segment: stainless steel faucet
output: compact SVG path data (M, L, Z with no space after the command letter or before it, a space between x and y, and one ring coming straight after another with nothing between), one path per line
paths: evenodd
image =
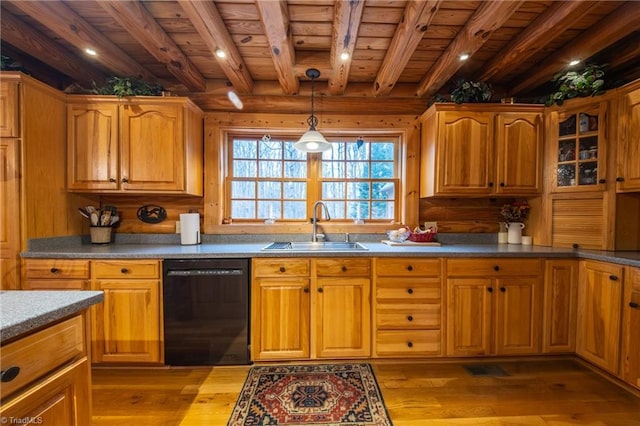
M325 220L329 221L331 218L328 209L326 205L323 200L319 200L314 203L313 207L312 228L312 242L317 242L319 236L324 237L324 234L317 234L317 224L318 220L317 213L317 209L318 205L322 205L325 217Z

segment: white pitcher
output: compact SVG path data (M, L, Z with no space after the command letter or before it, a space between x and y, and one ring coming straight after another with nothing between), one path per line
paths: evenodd
M522 231L525 227L524 223L517 222L507 223L508 233L508 244L521 244L522 236Z

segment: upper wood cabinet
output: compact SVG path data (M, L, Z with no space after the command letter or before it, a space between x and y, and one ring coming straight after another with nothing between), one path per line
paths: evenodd
M18 82L12 81L0 81L0 137L20 137L19 108L19 93Z
M493 195L526 196L540 194L542 186L543 110L543 106L485 105L469 105L435 104L421 116L421 149L420 197L443 196L489 196Z
M124 99L109 97L69 96L67 126L68 142L67 159L69 191L94 192L177 194L203 195L203 120L202 111L186 98L170 98L136 97Z
M620 89L620 113L618 117L619 123L618 127L619 131L617 161L616 190L619 192L640 191L640 80L633 83Z

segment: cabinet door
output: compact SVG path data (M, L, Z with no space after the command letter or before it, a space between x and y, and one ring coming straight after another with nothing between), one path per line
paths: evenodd
M471 356L486 355L491 353L491 338L492 334L491 325L492 294L494 290L491 279L479 278L449 279L447 283L448 290L447 305L447 335L446 339L448 356Z
M618 157L618 169L616 181L617 191L621 192L630 191L640 191L640 85L636 85L635 89L631 89L622 95L620 116L621 124L621 137L619 138Z
M121 186L123 190L139 191L183 191L185 186L184 117L183 107L179 105L150 105L133 104L121 106Z
M622 357L621 368L621 374L624 380L636 387L640 388L640 341L639 337L640 327L640 268L632 268L627 268L628 275L625 277L624 290L623 319Z
M94 282L94 289L104 291L104 303L93 306L92 327L92 361L98 363L157 363L161 362L161 347L162 343L160 321L160 282L156 280L98 280Z
M310 284L308 278L256 278L252 288L252 314L251 323L252 359L257 360L275 360L304 359L309 358L310 352L309 332L310 308Z
M498 113L496 119L496 136L497 164L495 188L495 192L499 194L527 195L540 193L542 186L542 113Z
M498 291L494 293L496 298L495 305L495 354L500 355L525 354L536 354L540 352L540 312L541 304L540 281L536 278L505 278L496 280L495 285Z
M442 195L449 194L463 194L468 195L479 194L489 194L493 191L492 187L494 179L493 174L494 159L493 140L494 133L493 124L493 113L447 111L438 113L437 149L438 155L436 167L437 171L437 192Z
M578 302L577 353L582 357L600 367L616 374L619 367L622 290L623 267L602 262L582 261L580 272L578 295Z
M67 180L68 190L77 190L81 191L92 190L115 190L119 188L119 181L118 112L118 103L79 103L77 104L69 104L67 108Z
M578 274L578 261L570 259L548 260L545 269L543 328L543 353L550 353L559 352L566 353L575 352L575 339L577 296Z
M19 259L20 245L20 212L19 208L20 180L20 164L18 154L19 139L1 139L0 144L0 263L2 274L1 289L20 289L20 263Z
M19 105L19 87L18 82L0 81L0 137L20 137Z
M361 277L349 277L347 278L318 278L314 295L317 299L315 305L313 341L315 345L315 356L327 358L336 357L370 357L371 348L370 279Z

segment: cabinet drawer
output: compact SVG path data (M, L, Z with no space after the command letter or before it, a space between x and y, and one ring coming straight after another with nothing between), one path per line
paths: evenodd
M80 280L62 279L58 280L46 279L27 279L22 286L23 290L85 290L90 288L90 280Z
M26 279L37 278L76 278L80 279L84 278L88 279L90 275L89 273L90 269L89 267L90 263L88 260L51 259L50 259L30 259L26 261Z
M94 278L100 279L109 278L159 278L160 274L160 262L156 260L152 260L146 261L142 260L130 261L119 261L93 261L93 270Z
M79 358L87 352L84 346L84 324L82 316L76 316L65 321L28 336L2 347L1 364L4 371L13 366L20 368L18 375L11 381L2 383L0 390L0 395L3 399L18 389L46 375L62 365Z
M318 276L369 276L371 267L370 266L370 259L315 259L317 277Z
M407 278L400 280L396 278L378 278L376 281L376 299L378 303L393 301L407 303L417 303L432 300L440 301L441 297L441 287L439 279L411 278Z
M310 272L310 265L308 259L290 259L258 259L253 261L253 270L255 276L263 277L284 276L309 276Z
M379 258L376 261L376 272L377 276L440 276L440 259L399 258L384 259Z
M378 329L439 329L441 324L441 304L412 304L410 305L378 305L376 311L376 325Z
M418 331L412 330L392 331L380 330L376 332L376 352L378 356L438 355L441 355L441 332L438 330L422 330Z
M542 273L542 267L541 260L537 259L503 259L498 258L494 259L451 259L447 260L447 276L490 276L515 275L519 276L528 275L538 275Z

